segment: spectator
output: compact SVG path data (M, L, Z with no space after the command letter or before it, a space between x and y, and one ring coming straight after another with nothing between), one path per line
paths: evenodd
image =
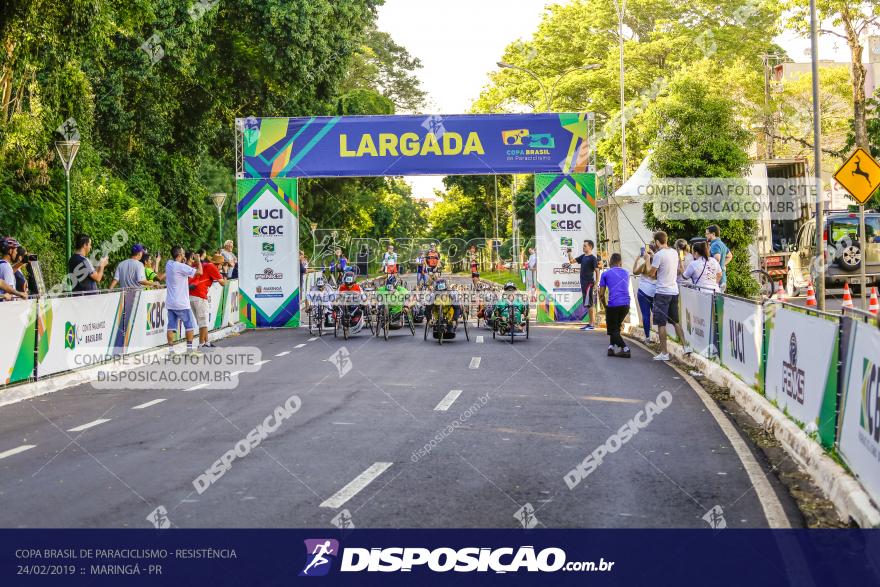
M674 246L679 256L678 281L679 284L688 283L682 276L684 271L692 259L691 250L690 246L687 240L681 238L676 240Z
M331 261L330 268L331 275L335 275L335 280L337 284L341 284L343 276L348 269L348 261L341 248L336 248L334 252L335 256L334 260Z
M30 285L30 271L28 272L28 276L25 276L23 269L28 264L28 254L26 248L20 244L16 250L16 255L13 263L13 267L15 279L15 288L19 291L29 294L31 290ZM36 292L36 288L32 289Z
M306 274L308 270L308 259L304 252L300 249L299 256L299 260L300 270L299 274L300 282L300 290L302 290L304 279Z
M650 332L651 328L651 315L654 298L656 293L657 285L656 279L651 278L647 273L651 265L654 252L656 252L656 244L652 244L642 250L642 256L636 258L633 268L633 274L638 276L638 284L637 299L642 321L643 330L645 335L644 342L649 344L651 340Z
M157 287L165 278L165 273L158 273L160 265L161 254L157 253L154 259L149 252L145 251L141 259L144 266L145 275L147 280L156 283Z
M223 256L226 262L231 266L237 265L237 257L233 252L234 242L231 240L226 240L220 252Z
M97 293L99 283L103 278L104 271L109 260L106 255L101 258L96 270L88 257L92 249L91 239L88 235L82 234L76 237L75 246L75 251L68 262L68 274L72 284L71 291L79 293Z
M222 276L214 263L201 259L205 254L204 249L200 249L191 264L199 266L198 274L189 278L189 302L199 330L199 348L214 348L213 344L208 341L209 319L209 312L208 295L209 289L215 281L225 286L227 282Z
M203 273L202 265L198 261L198 255L194 253L185 256L183 246L174 246L171 251L171 258L166 264L166 275L167 287L166 304L168 321L167 332L167 341L169 345L173 344L175 331L179 322L183 323L185 329L188 353L194 353L193 342L195 323L189 300L189 278Z
M701 241L694 244L693 251L693 259L683 274L683 278L690 283L704 291L713 292L717 292L720 290L719 285L722 278L722 271L720 266L715 258L709 256L709 246L707 242Z
M152 287L158 285L147 278L144 265L141 260L146 250L143 244L134 244L131 249L131 256L119 264L116 268L113 279L110 285L110 289L115 289L118 284L123 289L141 289L144 287Z
M599 272L599 258L593 254L594 243L590 240L585 240L583 244L583 253L574 259L571 254L571 248L568 249L568 256L570 264L578 264L580 267L580 284L581 288L583 305L588 314L588 322L580 330L594 330L595 315L594 300L594 289L596 278Z
M393 245L388 245L386 253L383 256L382 269L384 274L389 275L396 274L398 265L398 257L394 249Z
M670 361L667 345L667 336L666 325L670 323L674 325L675 331L680 341L685 342L683 331L679 322L679 307L678 303L679 291L677 280L679 264L678 254L667 245L668 238L666 232L659 231L654 234L654 241L658 250L653 256L652 264L646 275L657 280L656 289L652 307L655 322L658 327L660 344L660 352L653 359L659 361ZM685 346L685 355L693 351L689 346Z
M529 256L527 262L527 270L526 274L527 280L527 287L531 290L535 290L537 281L537 258L535 248L528 248Z
M630 301L629 287L630 273L621 266L623 257L618 253L613 253L610 258L610 268L602 273L599 283L599 298L606 310L607 331L610 337L610 344L608 348L608 356L631 358L630 350L621 335L621 329L624 321L629 311ZM607 290L608 298L606 303L605 296Z
M722 271L722 275L720 283L720 292L725 293L727 285L727 265L732 259L732 253L725 243L720 238L720 228L716 225L710 225L706 230L705 235L707 240L710 244L709 255L717 261Z
M13 297L18 297L24 299L28 299L28 294L15 288L16 283L15 272L13 268L13 264L18 254L18 243L13 237L7 237L0 242L0 290L5 291L4 299L9 301Z

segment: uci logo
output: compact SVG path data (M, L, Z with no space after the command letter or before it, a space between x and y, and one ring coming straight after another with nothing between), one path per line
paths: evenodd
M551 204L551 214L581 214L581 204L573 203L571 204Z
M148 303L146 307L146 327L148 333L165 327L165 302L156 302L152 303Z
M256 226L253 226L253 236L283 236L284 232L283 231L284 227L280 225L260 225Z
M252 212L252 217L254 220L281 219L283 218L283 210L279 209L254 209Z

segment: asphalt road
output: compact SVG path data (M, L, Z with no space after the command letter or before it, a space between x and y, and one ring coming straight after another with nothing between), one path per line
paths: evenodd
M767 527L766 507L780 506L795 527L801 523L793 503L770 474L774 489L759 496L741 458L695 391L671 367L651 361L648 352L634 347L632 360L606 357L607 339L603 332L582 332L569 327L533 327L530 340L496 341L483 328L442 346L396 331L388 342L362 334L345 342L330 335L316 340L304 330L251 332L219 342L222 347L257 346L267 361L257 372L240 374L236 390L97 390L87 384L0 408L0 527L151 527L146 517L160 505L176 527L329 527L344 509L354 527L520 527L525 505L527 522L550 527L709 527L703 516L720 505L728 527ZM671 393L671 404L570 491L563 477L664 391ZM295 393L302 405L246 457L237 458L226 473L199 495L192 482ZM345 346L352 369L343 375L330 357Z

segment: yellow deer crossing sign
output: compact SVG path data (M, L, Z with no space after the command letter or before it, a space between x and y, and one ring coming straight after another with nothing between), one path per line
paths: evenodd
M835 180L843 187L861 204L867 202L880 185L880 166L867 151L862 148L857 148L847 161L838 169L834 176Z

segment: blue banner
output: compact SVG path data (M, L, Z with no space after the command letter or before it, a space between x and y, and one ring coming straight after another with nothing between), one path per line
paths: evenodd
M592 113L547 113L543 114L361 116L293 118L249 118L236 121L242 136L243 179L318 177L536 173L545 172L565 173L588 172L590 160Z
M5 585L155 585L159 586L194 585L406 585L694 585L767 587L844 585L859 586L880 585L880 531L876 530L453 530L344 530L323 528L287 530L0 530L0 582Z

